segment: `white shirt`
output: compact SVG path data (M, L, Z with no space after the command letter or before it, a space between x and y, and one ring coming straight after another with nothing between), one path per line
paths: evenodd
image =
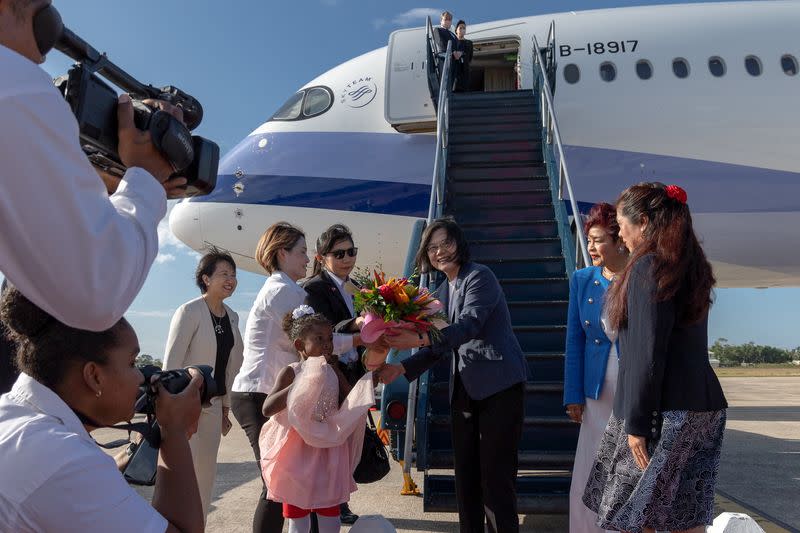
M158 251L157 223L166 214L166 195L162 186L142 168L128 168L116 193L109 198L105 187L80 147L77 123L70 109L46 72L28 59L0 44L0 181L2 188L0 205L0 271L32 301L62 322L77 328L99 331L109 328L121 317L140 290Z
M88 434L73 411L51 390L24 373L19 376L10 392L0 397L0 506L0 531L17 533L50 531L67 532L165 532L168 522L125 482L113 459L102 451Z
M354 336L350 335L350 339L349 347L343 339L338 350L335 348L333 352L339 354L339 360L345 363L354 362L358 360L358 352L353 344ZM339 278L328 270L328 274L337 286L350 312L352 318L355 314L353 296L346 291L345 286L346 281ZM337 341L336 337L349 337L344 334L338 334L334 336L334 344L337 345Z

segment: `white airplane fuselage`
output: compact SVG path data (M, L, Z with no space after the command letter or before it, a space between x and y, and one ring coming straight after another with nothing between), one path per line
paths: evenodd
M468 37L476 43L509 39L519 43L521 89L532 89L533 34L544 47L551 21L555 21L556 76L555 107L574 192L582 210L599 201L613 202L623 188L640 181L675 183L687 190L695 224L721 287L800 286L800 106L799 41L800 2L764 1L623 8L537 16L470 25ZM307 119L266 121L221 160L217 189L209 196L182 201L171 213L172 232L197 251L211 245L231 250L241 269L261 271L252 257L259 237L269 225L284 219L305 229L310 251L317 236L328 226L341 221L352 229L359 251L358 265L369 268L379 264L391 275L402 271L414 222L427 216L436 136L426 133L400 133L386 120L387 86L395 65L388 65L386 46L347 61L306 84L301 91L319 87L303 102L312 114L326 105L324 91L333 99L326 111ZM565 70L580 72L578 82L568 83ZM649 64L650 78L641 78L642 62ZM602 79L601 70L614 72L613 82ZM685 78L675 73L687 65Z

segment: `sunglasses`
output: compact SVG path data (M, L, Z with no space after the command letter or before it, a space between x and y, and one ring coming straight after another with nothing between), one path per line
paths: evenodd
M345 254L350 257L356 257L358 252L358 247L351 247L351 248L332 251L325 254L326 255L332 255L335 259L340 260L344 258Z

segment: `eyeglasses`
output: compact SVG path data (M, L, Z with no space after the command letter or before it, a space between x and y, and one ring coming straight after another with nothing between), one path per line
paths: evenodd
M358 247L351 247L351 248L332 251L325 254L326 255L332 255L335 259L340 260L344 258L345 254L350 257L356 257L358 252Z
M446 251L451 249L455 243L451 238L446 240L439 243L430 244L426 249L428 254L436 254L440 250Z

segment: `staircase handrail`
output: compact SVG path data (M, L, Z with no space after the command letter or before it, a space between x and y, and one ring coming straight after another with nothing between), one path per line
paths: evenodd
M535 33L532 38L534 57L533 64L535 84L540 84L543 96L541 117L543 129L548 133L543 141L550 145L555 144L559 160L558 169L558 199L563 201L563 188L565 184L568 193L576 228L576 236L582 259L587 266L592 264L588 253L585 234L580 218L580 213L570 179L558 124L554 110L552 91L545 70L545 65ZM578 267L577 257L575 259L574 268ZM551 186L554 177L551 175Z
M447 162L449 101L451 90L450 75L452 55L452 41L447 44L440 80L437 110L436 148L428 214L426 226L442 216L444 200ZM403 466L404 473L409 475L413 459L411 453L406 454L407 450L412 450L414 434L418 380L413 380L409 384L406 418L406 430L403 455L405 460ZM420 277L420 287L430 288L430 279L428 273L422 273ZM432 26L428 17L428 27L430 33ZM429 33L430 38L434 37Z

